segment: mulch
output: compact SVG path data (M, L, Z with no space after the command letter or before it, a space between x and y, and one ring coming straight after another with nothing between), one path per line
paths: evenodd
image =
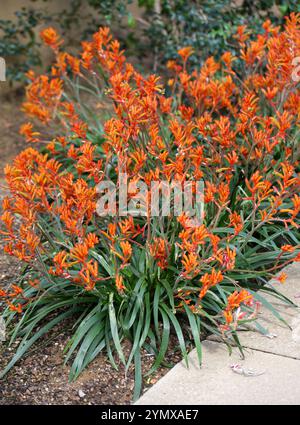
M71 332L58 327L46 336L46 346L36 345L33 352L19 362L0 382L0 405L127 405L132 402L134 386L134 365L131 366L126 377L124 367L115 359L119 369L115 370L104 353L99 355L82 373L76 381L69 383L69 374L70 366L62 364L64 360L63 351ZM170 370L162 366L157 372L144 379L144 392ZM15 350L15 346L9 348L2 343L0 347L0 370L5 366ZM176 346L175 337L171 342L166 360L174 364L181 360L181 355ZM143 373L148 371L153 363L153 358L143 351L142 358ZM123 344L124 353L128 356L130 349L129 344Z

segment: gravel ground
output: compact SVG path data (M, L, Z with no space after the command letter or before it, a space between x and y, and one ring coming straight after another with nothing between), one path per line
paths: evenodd
M119 364L119 371L115 370L111 365L104 354L99 355L81 375L76 381L70 383L68 379L69 366L63 366L63 350L68 337L68 332L56 328L47 338L52 338L54 334L59 334L49 344L36 350L23 360L18 363L0 383L0 405L104 405L108 404L117 405L129 405L132 400L134 385L134 370L132 366L126 378L123 366ZM144 392L167 372L168 368L161 368L144 382ZM3 347L0 351L0 369L4 366L14 350ZM142 362L144 372L150 369L153 359L144 353ZM175 363L181 360L179 351L176 355L170 346L168 360ZM124 347L125 354L129 353L129 347Z

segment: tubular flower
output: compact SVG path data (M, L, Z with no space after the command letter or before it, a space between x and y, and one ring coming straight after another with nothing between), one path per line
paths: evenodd
M249 306L253 305L253 297L248 291L243 289L239 292L235 291L230 295L229 296L227 300L227 305L223 313L227 325L230 325L233 321L233 311L239 308L242 303Z
M157 260L157 263L160 268L165 269L168 265L168 260L167 262L168 256L169 248L164 239L160 238L154 238L154 239L153 243L149 245L149 248L150 254L153 258Z
M33 142L31 143L37 142L39 141L38 136L41 134L38 132L34 132L32 123L25 123L27 124L23 124L20 129L20 134L25 136L27 142Z
M197 273L198 261L197 255L194 253L183 254L182 262L183 268L184 270L182 274L187 278L191 278Z
M46 44L52 48L52 49L57 50L59 47L63 42L57 33L54 28L50 27L41 31L40 35L45 44Z
M206 273L201 277L200 281L202 285L202 287L199 295L200 299L204 297L208 290L212 287L218 284L223 281L223 276L221 272L217 271L213 268L211 272L212 273Z
M120 242L120 246L122 250L123 255L122 256L123 263L128 263L129 259L130 260L132 253L132 248L131 244L127 241L123 241L125 242Z

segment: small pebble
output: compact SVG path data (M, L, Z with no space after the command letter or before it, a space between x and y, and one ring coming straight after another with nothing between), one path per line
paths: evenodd
M86 394L80 389L78 392L78 394L80 398L84 398Z

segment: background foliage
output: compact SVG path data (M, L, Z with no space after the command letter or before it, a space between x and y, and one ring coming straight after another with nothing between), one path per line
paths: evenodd
M115 34L127 50L127 54L133 53L137 56L144 59L144 65L162 71L162 64L171 59L176 58L178 49L187 45L192 46L196 51L191 64L195 66L203 61L210 55L218 56L224 49L234 51L234 46L231 41L231 37L235 32L238 25L249 24L254 31L261 32L261 25L266 18L270 18L274 24L279 24L283 22L283 16L293 12L300 11L300 3L296 0L285 1L263 0L254 1L248 0L233 2L229 0L198 0L194 1L174 0L139 0L133 15L129 6L133 5L133 0L72 0L62 13L49 13L46 8L53 0L44 0L45 7L38 9L33 7L35 0L31 0L21 11L16 11L16 20L0 20L0 56L6 58L8 65L8 78L12 81L19 81L24 79L24 73L29 69L41 64L41 51L36 30L46 24L55 25L65 36L72 31L72 36L67 42L75 44L82 39L85 39L102 25L113 26ZM76 31L80 27L80 34ZM73 34L78 34L76 39Z

